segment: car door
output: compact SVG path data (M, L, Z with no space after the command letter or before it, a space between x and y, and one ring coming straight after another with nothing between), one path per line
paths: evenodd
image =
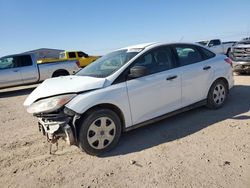
M130 105L131 113L133 124L137 124L151 119L175 110L181 107L181 77L180 72L174 69L174 62L171 51L169 47L161 47L156 49L152 50L141 56L131 65L136 66L143 66L147 68L148 74L142 77L137 78L129 80L126 82Z
M18 64L18 69L21 74L22 79L22 83L25 84L33 83L38 81L39 79L39 75L38 68L36 63L32 63L36 60L33 59L32 61L32 56L27 54L28 55L20 55L16 56L16 57Z
M187 106L202 100L206 98L207 93L207 89L211 81L210 81L213 75L213 69L212 64L210 59L206 59L202 54L200 48L206 50L204 48L193 45L182 44L173 45L173 50L177 57L178 66L178 70L181 71L181 80L182 94L182 98L181 102L183 107ZM213 54L213 53L207 50L209 53Z
M12 86L22 84L22 81L21 74L17 65L17 60L15 56L8 56L0 58L0 88Z

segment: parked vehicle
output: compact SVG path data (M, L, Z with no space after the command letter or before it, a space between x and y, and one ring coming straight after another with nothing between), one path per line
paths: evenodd
M232 49L232 52L230 58L233 60L234 72L239 73L237 74L248 73L249 75L250 71L250 37L248 38L246 38L237 43Z
M88 65L100 57L101 56L90 56L87 54L81 51L64 51L59 54L59 59L57 58L50 58L38 60L38 63L42 63L57 62L59 61L62 62L70 60L74 60L79 61L81 67L84 67Z
M28 112L37 117L40 129L51 143L55 143L58 139L62 137L70 144L74 144L80 147L81 150L93 155L99 155L111 149L117 144L122 132L146 125L170 116L190 109L202 105L206 105L213 109L220 108L225 103L229 89L233 86L232 63L230 59L223 55L217 55L209 50L199 45L183 43L166 44L156 43L152 43L133 46L117 50L104 56L80 71L76 75L71 76L48 79L32 92L24 102Z
M34 55L30 54L19 54L15 55L11 55L0 58L0 89L3 88L22 85L36 83L40 82L48 78L73 74L80 70L79 64L77 61L59 62L43 64L37 64Z
M221 42L221 40L217 39L212 39L214 40L210 40L202 41L198 42L198 43L211 49L212 50L216 53L220 54L224 54L228 56L229 56L229 54L233 45L237 42L233 41L227 42Z

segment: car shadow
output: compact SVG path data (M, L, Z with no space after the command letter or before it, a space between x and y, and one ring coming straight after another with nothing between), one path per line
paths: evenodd
M249 119L250 121L250 116L246 115L239 115L241 116L237 116L230 119L242 120L246 120Z
M161 121L129 132L125 133L121 136L120 141L117 147L111 151L99 157L107 157L119 155L123 155L144 150L164 143L174 141L172 140L177 140L197 132L218 122L225 120L229 118L240 119L245 119L250 117L239 115L246 112L250 111L250 86L238 85L231 90L227 101L223 107L217 110L211 110L205 107L202 107L188 111Z
M31 93L36 87L29 87L31 88L18 89L3 91L0 90L0 98L16 97L17 96L27 95Z

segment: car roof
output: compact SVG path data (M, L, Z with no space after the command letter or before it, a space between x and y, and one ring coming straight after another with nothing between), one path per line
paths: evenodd
M1 58L6 58L11 57L20 56L27 55L34 56L34 54L33 53L29 53L25 52L26 53L14 54L8 55L0 57Z
M130 46L118 49L119 50L124 50L139 49L145 49L152 48L165 45L173 45L177 44L188 45L193 45L200 46L204 48L202 45L196 43L184 42L170 42L172 43L168 42L170 43L166 42L153 42L149 43L144 43Z

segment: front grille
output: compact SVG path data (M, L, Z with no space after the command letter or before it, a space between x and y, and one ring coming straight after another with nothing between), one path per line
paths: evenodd
M233 56L234 60L239 61L250 61L250 48L239 48L237 47L233 49Z

